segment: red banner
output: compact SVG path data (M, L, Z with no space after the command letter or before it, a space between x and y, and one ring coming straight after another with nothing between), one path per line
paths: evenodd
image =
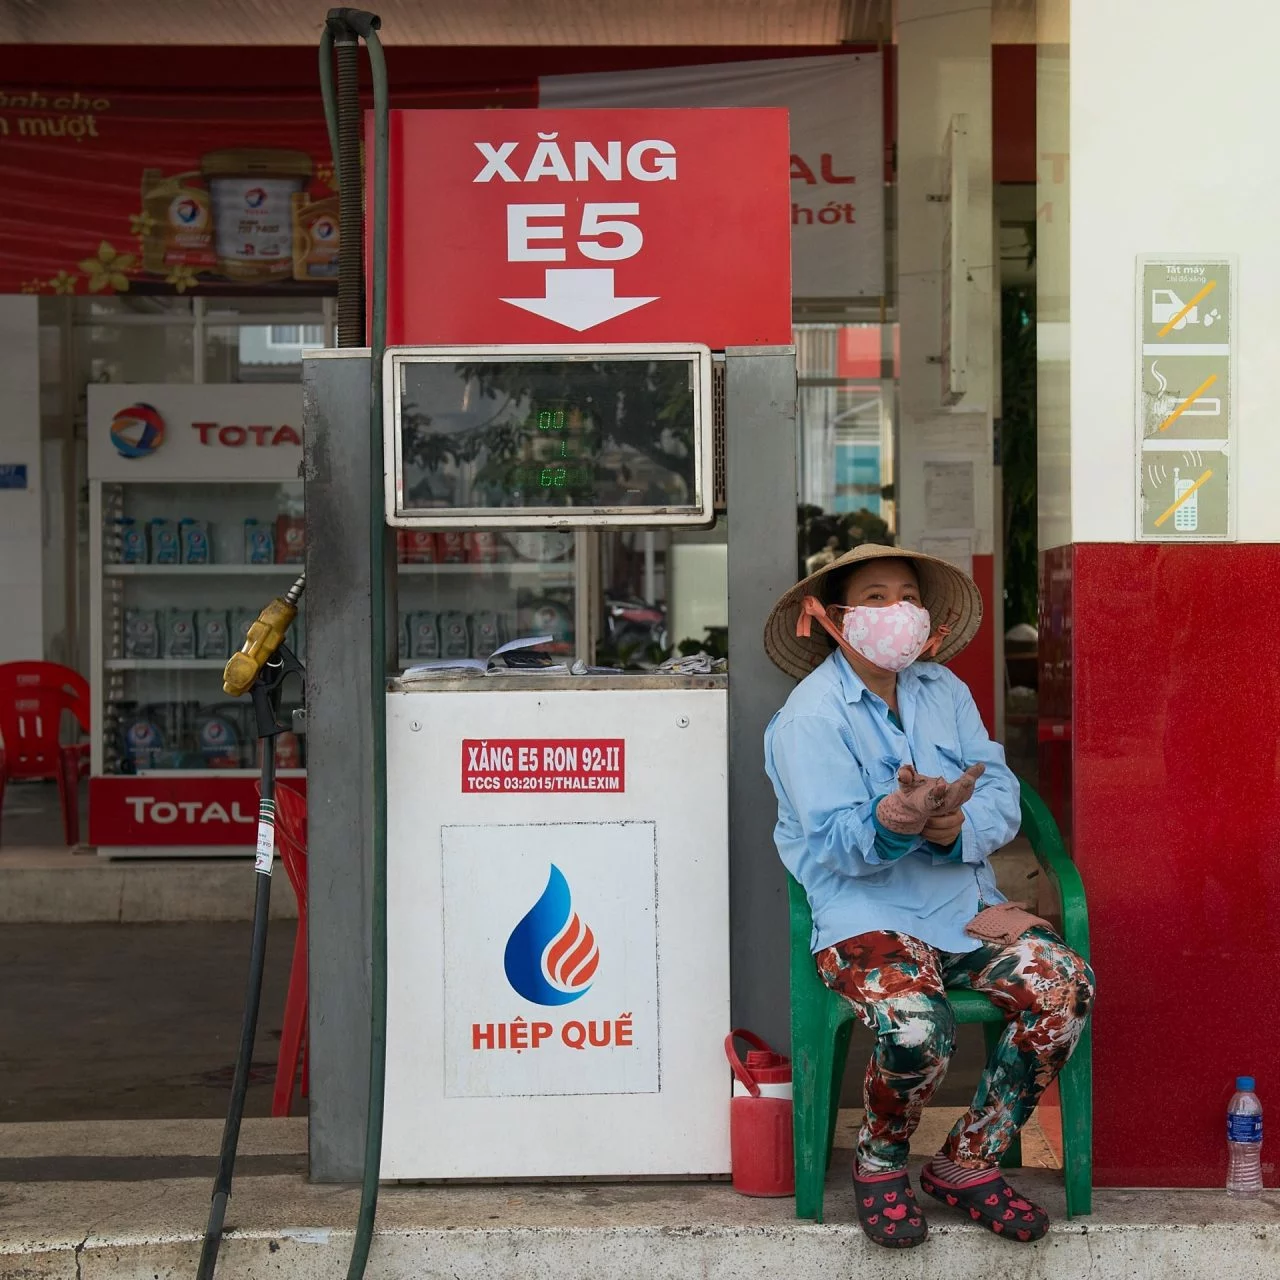
M126 92L61 85L0 90L0 293L91 294L132 293L336 293L339 209L319 91L251 92ZM397 104L420 106L478 105L472 92L397 94ZM496 105L505 95L496 89L490 95Z

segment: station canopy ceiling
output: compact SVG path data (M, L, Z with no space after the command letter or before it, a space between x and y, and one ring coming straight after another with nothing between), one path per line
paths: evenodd
M893 0L387 0L367 6L381 15L387 45L438 46L693 46L796 46L891 41L893 37ZM316 43L329 5L323 0L206 0L182 4L169 0L0 0L0 42L12 44L163 45L306 45ZM1035 42L1035 0L993 0L993 40L998 43Z

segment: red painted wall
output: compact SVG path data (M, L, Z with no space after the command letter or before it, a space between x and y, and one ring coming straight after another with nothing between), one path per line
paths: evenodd
M1280 1098L1280 988L1273 979L1280 946L1280 714L1280 660L1268 611L1253 604L1280 570L1280 548L1260 545L1077 544L1041 558L1046 611L1067 607L1043 632L1041 696L1050 713L1069 695L1071 739L1072 853L1086 883L1099 994L1095 1015L1095 1177L1104 1186L1222 1186L1226 1171L1224 1111L1237 1074L1255 1074L1262 1098ZM1264 1151L1265 1182L1278 1186L1276 1154Z
M994 558L989 555L973 556L972 575L984 601L984 619L976 636L959 656L948 664L951 670L968 684L989 733L994 733L995 715L995 630L992 620L991 607L994 596Z

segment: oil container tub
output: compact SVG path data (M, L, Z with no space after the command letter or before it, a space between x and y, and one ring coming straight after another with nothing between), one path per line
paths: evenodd
M340 236L339 199L335 196L312 202L306 193L296 193L292 198L293 258L293 278L299 281L338 279Z
M150 274L165 274L175 267L184 265L197 272L211 269L217 264L213 248L209 195L198 172L186 172L167 176L155 168L143 171L141 194L143 212L146 216L142 238L143 269Z
M252 283L285 279L293 274L292 196L304 190L312 175L312 161L305 152L279 149L226 149L204 155L201 168L210 193L218 269L226 278Z

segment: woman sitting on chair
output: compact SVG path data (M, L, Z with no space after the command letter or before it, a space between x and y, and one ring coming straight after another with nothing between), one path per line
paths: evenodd
M822 981L845 998L877 1037L864 1088L865 1119L859 1133L853 1175L860 1226L876 1244L905 1248L924 1242L928 1228L906 1172L910 1139L955 1049L955 1022L943 991L948 987L982 991L1008 1016L1007 1026L983 1073L972 1103L920 1176L923 1191L1013 1241L1029 1242L1045 1235L1049 1216L1006 1183L998 1163L1075 1047L1094 999L1093 973L1046 924L1001 896L988 858L1018 834L1020 790L1000 747L989 739L967 686L944 666L977 633L982 601L970 577L934 557L890 547L862 545L802 580L775 605L766 628L766 646L774 663L801 681L765 731L766 767L780 807L775 839L783 863L806 891L813 917L812 949Z

